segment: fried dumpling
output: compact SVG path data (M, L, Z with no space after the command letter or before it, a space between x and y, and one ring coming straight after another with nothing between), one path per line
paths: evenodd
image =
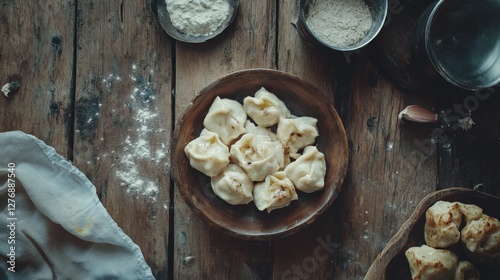
M323 153L319 152L315 146L307 146L304 150L303 154L296 159L295 161L290 163L285 169L286 176L293 182L296 188L304 192L309 193L321 190L324 186L324 180L326 173L326 161Z
M264 182L256 183L254 187L253 195L255 204L260 211L267 210L268 213L275 209L282 208L288 206L293 200L297 200L298 197L293 184L286 176L285 172L281 171L269 175L265 178Z
M436 249L425 245L418 247L412 247L405 251L405 255L409 263L412 279L417 280L452 280L458 265L458 258L456 254L451 251L444 249Z
M203 129L199 137L196 138L187 144L184 150L190 161L190 165L201 172L210 177L216 175L225 167L229 164L229 159L230 155L228 147L220 141L218 134L217 134L206 129Z
M277 137L284 147L287 154L296 159L299 155L297 152L305 147L313 144L315 140L318 135L317 122L317 118L307 117L299 117L291 119L280 118L277 128Z
M243 106L245 110L248 115L256 124L260 126L267 127L277 124L281 116L282 117L288 118L292 115L284 102L280 100L277 96L262 87L255 94L253 98L249 96L245 98L243 102Z
M211 177L211 185L213 190L215 194L228 203L233 205L246 204L253 200L253 183L252 181L241 167L235 164L231 163L224 168L220 173L215 176Z
M471 257L482 262L500 264L500 223L498 219L483 214L483 216L479 219L470 221L461 231L461 239L468 251Z
M247 133L242 136L236 143L231 146L230 151L233 161L243 168L252 181L261 181L265 179L267 175L272 174L280 169L284 165L283 150L282 145L277 141L271 141L270 137L263 135L258 135Z
M460 261L458 264L453 280L480 280L480 274L479 272L471 262L467 261Z
M426 211L426 220L424 228L424 237L427 245L436 248L445 248L460 241L460 232L459 228L462 221L462 214L460 208L460 203L456 202L438 201Z
M459 203L460 209L460 210L465 218L466 223L468 223L473 220L476 220L482 217L483 213L483 209L480 207L476 205Z
M227 98L221 99L220 97L216 97L203 121L205 128L218 134L221 141L228 146L231 142L242 134L246 132L245 127L245 123L247 119L247 116L243 107L239 102Z

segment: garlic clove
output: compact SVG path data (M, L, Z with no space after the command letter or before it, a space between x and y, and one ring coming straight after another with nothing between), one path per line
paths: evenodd
M417 105L409 105L398 114L398 118L401 123L405 122L402 120L406 120L421 123L430 123L435 122L439 119L438 118L437 114L421 106Z

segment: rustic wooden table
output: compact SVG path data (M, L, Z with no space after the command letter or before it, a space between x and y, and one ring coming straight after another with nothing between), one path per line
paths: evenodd
M300 38L294 25L297 15L297 1L241 1L235 21L223 34L204 44L190 44L174 41L162 30L151 10L149 0L133 1L116 0L20 1L3 0L0 12L0 82L21 81L21 87L10 98L0 96L0 131L21 130L39 137L75 164L95 185L101 201L118 224L141 248L157 279L362 279L375 258L424 196L435 190L454 186L473 187L500 196L499 178L500 132L499 94L493 88L481 93L433 90L423 93L416 93L398 86L377 63L381 54L369 47L360 52L343 54L323 54L309 48ZM170 165L171 134L176 120L190 101L204 86L225 74L248 68L269 68L282 70L307 80L323 91L335 105L344 123L350 147L349 168L340 197L316 222L299 233L279 240L262 242L238 240L215 231L201 222L186 205L171 180ZM398 124L397 114L410 103L435 109L441 117L436 124ZM396 17L403 18L407 1L390 1L391 27L398 28ZM466 131L458 127L458 119L465 117L469 110L476 125Z

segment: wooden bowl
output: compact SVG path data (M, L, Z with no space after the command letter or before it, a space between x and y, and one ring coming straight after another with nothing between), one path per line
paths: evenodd
M169 13L167 9L165 0L151 0L151 6L152 10L161 26L166 31L168 35L175 39L179 41L190 43L202 43L215 37L223 32L233 21L236 15L238 8L239 4L239 0L229 0L230 10L228 16L218 28L214 32L209 35L205 36L196 36L184 33L180 31L172 24Z
M449 188L429 194L420 202L410 217L390 241L386 247L376 258L364 279L367 280L384 279L393 280L402 280L411 279L409 265L404 253L409 247L425 245L424 236L425 214L428 208L438 201L441 200L452 202L459 202L476 205L482 208L484 214L494 217L500 218L500 197L493 196L482 192L464 188ZM473 262L481 274L481 279L498 279L498 268L489 267L479 263L475 263L468 258L460 243L450 248L458 255L460 260L467 260Z
M275 70L265 69L251 69L230 74L217 80L204 88L187 107L184 114L176 124L173 140L172 171L176 185L185 201L201 220L220 231L239 238L251 240L270 240L289 235L302 229L313 222L335 200L341 189L348 163L348 148L344 127L333 105L322 92L309 83L289 74ZM287 207L270 212L258 210L253 202L246 205L230 205L215 195L210 184L210 178L192 168L183 148L201 133L203 126L203 120L209 108L216 97L229 98L242 102L245 96L252 96L260 87L264 87L286 103L292 114L299 116L309 116L317 118L319 134L315 142L319 150L324 153L327 165L327 173L325 179L325 186L323 190L309 194L298 192L299 198Z

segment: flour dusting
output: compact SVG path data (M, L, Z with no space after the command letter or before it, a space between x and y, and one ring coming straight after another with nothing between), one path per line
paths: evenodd
M137 128L133 130L128 130L128 134L123 136L123 142L116 146L122 146L122 151L115 153L117 161L114 165L116 170L115 175L119 181L121 186L125 188L128 193L142 195L147 197L153 201L156 201L156 197L159 191L158 179L147 175L147 169L153 167L157 168L159 164L169 165L163 161L167 156L167 148L164 143L158 144L154 144L153 137L159 133L163 133L165 129L156 129L158 116L158 108L154 106L155 92L151 84L142 77L136 74L137 66L132 64L132 74L129 76L130 80L124 82L134 82L135 86L130 93L129 98L124 100L125 104L132 114L133 124L137 125ZM123 79L115 75L111 74L102 82L107 84L109 89L116 81L123 81ZM116 113L114 109L112 113Z

